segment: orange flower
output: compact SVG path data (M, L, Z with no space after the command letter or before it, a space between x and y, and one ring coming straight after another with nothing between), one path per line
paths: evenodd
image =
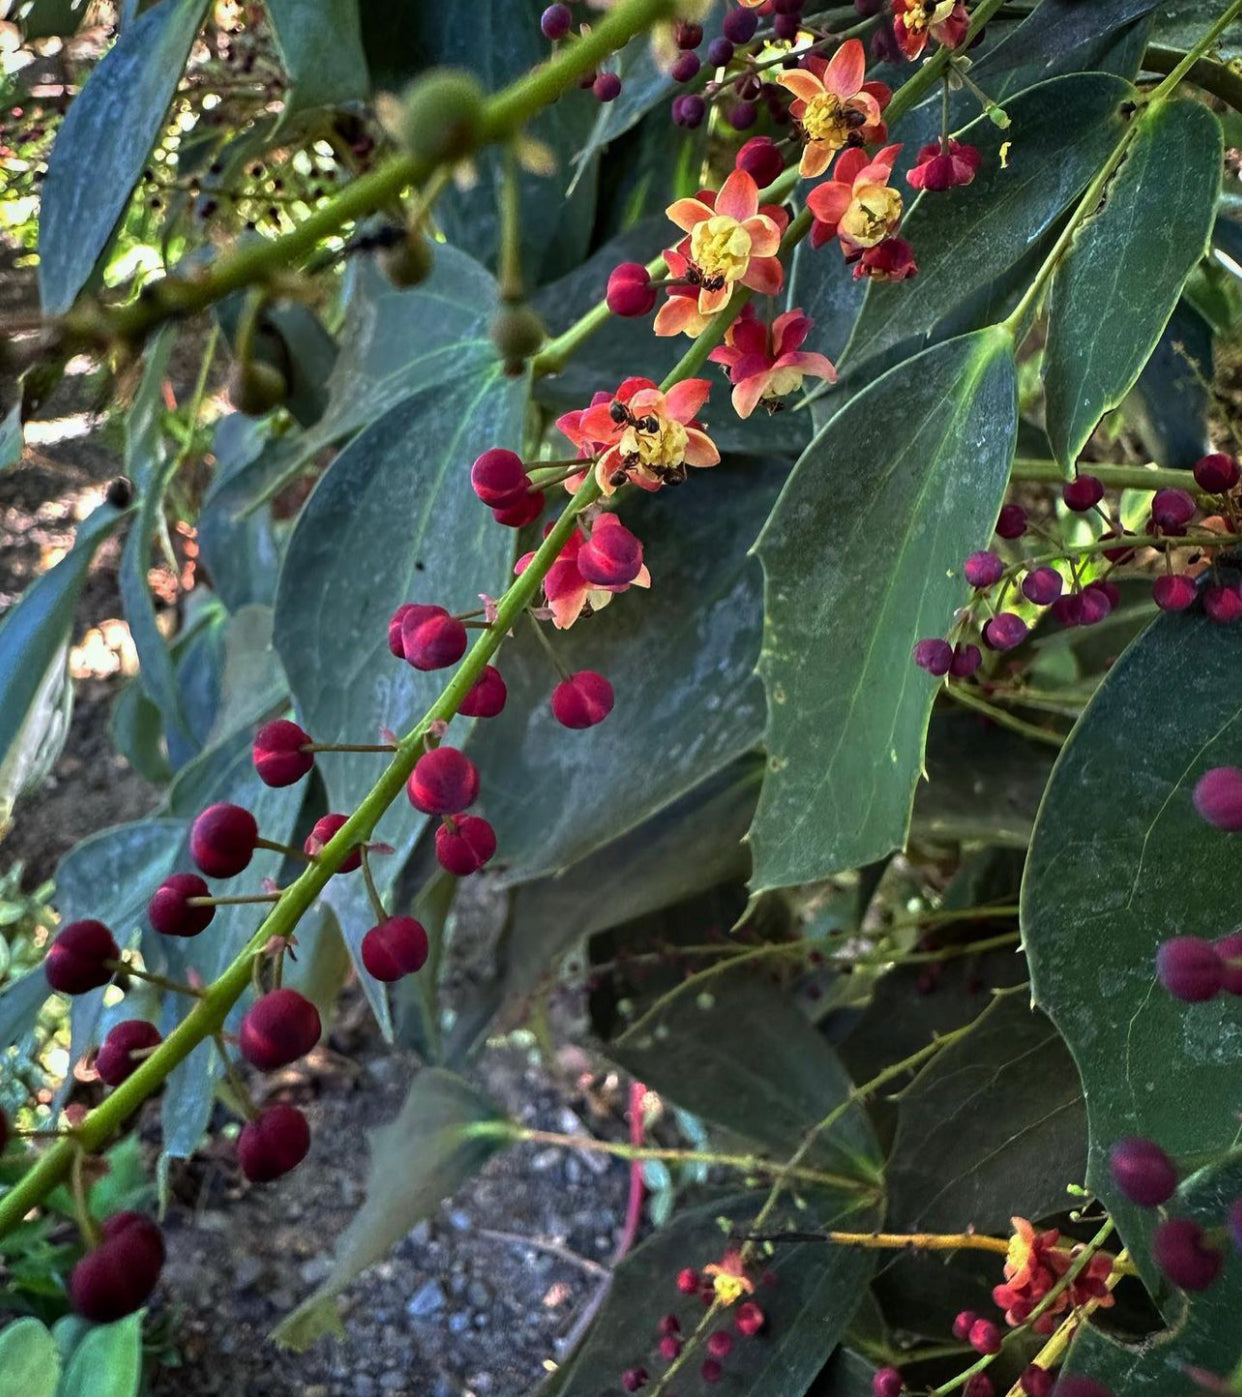
M710 394L711 383L704 379L685 379L664 393L651 380L636 377L625 380L610 401L593 405L569 422L570 414L560 420L561 428L578 447L602 452L595 466L597 482L607 495L627 480L649 491L686 479L686 466L707 467L719 462L719 450L693 418Z
M893 0L893 23L896 40L906 58L912 60L920 56L930 36L946 47L955 48L961 44L969 27L969 14L962 0Z
M710 352L709 359L725 365L733 385L732 403L739 418L747 418L761 402L772 412L780 407L782 398L799 390L806 374L834 383L836 374L833 364L821 354L802 351L801 346L814 323L799 309L780 314L770 326L760 321L749 303L727 333L725 343Z
M807 203L816 221L816 245L835 234L848 258L880 243L899 225L903 207L900 193L888 184L900 145L889 145L870 160L863 150L851 148L838 161L834 179L816 186L807 196Z
M745 1274L743 1261L739 1252L731 1251L725 1254L719 1264L709 1264L703 1268L704 1275L712 1276L715 1298L720 1304L733 1305L744 1295L753 1294L755 1288L753 1283Z
M686 273L699 288L697 310L701 316L714 315L725 307L737 282L765 294L774 294L783 284L783 270L777 257L783 225L767 211L760 211L757 183L745 170L734 170L714 197L681 198L667 208L668 217L689 236L673 250L690 263ZM655 333L662 333L658 318Z
M1067 1272L1082 1248L1062 1249L1056 1247L1061 1235L1055 1230L1037 1232L1028 1220L1015 1216L1011 1221L1014 1230L1004 1265L1005 1283L993 1288L993 1300L1004 1310L1007 1323L1014 1327L1026 1322L1036 1307ZM1075 1279L1034 1323L1035 1332L1048 1335L1058 1326L1058 1315L1091 1299L1105 1309L1114 1303L1108 1286L1113 1264L1112 1257L1103 1252L1095 1254Z
M795 94L790 109L805 143L800 164L800 175L812 179L824 173L835 155L842 147L885 140L887 130L880 114L892 96L887 85L864 81L866 58L862 43L852 38L840 46L829 61L814 55L805 58L806 67L777 73L774 80Z

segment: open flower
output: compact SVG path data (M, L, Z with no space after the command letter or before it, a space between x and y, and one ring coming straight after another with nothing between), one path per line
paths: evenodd
M881 114L892 94L885 84L864 81L866 57L862 43L852 38L840 46L829 61L812 54L804 60L806 66L775 74L775 81L795 94L790 109L805 143L800 163L800 174L807 179L824 174L837 151L843 147L884 140L887 133Z
M651 584L650 573L644 564L630 582L601 586L584 580L578 564L579 553L589 540L580 528L576 527L545 576L542 590L554 625L557 629L568 629L577 620L599 611L611 601L613 595L634 586L649 588ZM523 573L536 554L532 551L522 556L514 567L515 576ZM606 527L620 524L613 515L601 514L596 521L595 528Z
M684 379L664 394L650 379L635 377L625 380L609 400L595 403L569 424L564 416L558 424L581 451L588 447L591 454L600 453L596 465L596 477L604 494L609 494L627 480L649 491L685 480L687 466L705 467L715 465L720 460L719 450L693 418L710 394L711 383L704 379Z
M771 411L775 411L784 397L799 390L806 374L832 382L836 379L835 367L824 355L799 349L814 323L801 311L796 309L779 315L769 328L757 318L752 305L748 304L726 335L726 342L712 351L709 358L726 366L729 378L733 385L732 403L739 417L747 418L761 402Z
M692 284L669 286L668 298L657 313L653 325L654 334L659 337L668 337L683 333L695 338L710 324L711 316L702 314L698 307L699 288ZM675 249L669 249L663 254L671 276L682 278L691 275L690 260Z
M743 1260L739 1251L730 1251L725 1253L720 1262L707 1265L703 1268L704 1275L712 1278L714 1297L719 1304L732 1305L743 1297L754 1293L754 1283L746 1274Z
M920 149L916 164L907 174L907 182L915 189L936 192L971 184L982 159L981 151L972 146L949 138L946 149L940 140L928 144Z
M955 48L961 44L969 27L969 14L962 0L893 0L893 28L898 45L907 60L916 59L923 51L930 37L946 47Z
M1037 1232L1028 1220L1016 1216L1010 1220L1014 1229L1004 1265L1005 1283L993 1288L993 1299L1005 1312L1006 1321L1013 1327L1025 1323L1035 1308L1066 1273L1081 1250L1059 1248L1060 1233L1055 1230ZM1096 1253L1069 1287L1062 1292L1033 1326L1037 1333L1049 1334L1057 1327L1059 1315L1090 1300L1107 1309L1114 1302L1108 1285L1114 1260L1106 1253Z
M906 240L899 237L888 237L874 247L866 249L854 264L854 276L856 280L864 278L880 281L901 281L917 275L918 269L911 246Z
M902 214L901 193L888 184L900 145L890 145L870 159L864 150L851 148L842 155L837 163L834 179L816 186L806 197L816 223L812 230L812 242L817 246L834 236L838 238L847 257L852 259L863 250L881 244L897 226Z
M710 316L724 309L737 282L767 295L780 290L784 272L777 257L783 225L769 210L760 211L757 183L745 170L734 170L713 198L706 194L675 201L667 210L669 218L688 235L673 251L687 262L685 273L698 288L697 309L701 316ZM661 330L657 319L656 334L676 332Z

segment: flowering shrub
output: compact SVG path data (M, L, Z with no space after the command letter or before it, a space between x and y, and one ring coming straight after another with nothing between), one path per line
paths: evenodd
M641 1243L641 1168L606 1299L553 1381L557 1393L821 1395L1242 1393L1242 1166L1236 1138L1242 939L1229 871L1242 821L1240 471L1207 437L1212 335L1233 328L1239 236L1223 199L1224 121L1238 129L1241 4L862 0L813 13L799 0L617 0L606 8L488 2L491 52L421 5L395 43L352 5L293 0L221 28L203 0L161 0L125 22L59 124L41 187L39 329L5 351L21 382L14 431L77 355L115 367L126 473L0 627L6 801L30 783L54 723L74 605L95 549L126 525L120 585L141 668L114 715L117 746L166 796L155 816L95 834L64 858L42 962L0 989L4 1042L21 1046L50 994L70 1001L70 1092L0 1113L0 1255L41 1226L72 1240L56 1303L137 1343L136 1314L158 1300L166 1239L147 1210L94 1208L89 1173L157 1095L165 1157L187 1157L234 1112L238 1174L273 1189L317 1147L307 1115L286 1099L254 1104L247 1082L299 1062L321 1042L348 973L388 1037L423 1058L398 1121L376 1138L368 1194L322 1284L275 1332L300 1347L329 1332L340 1292L497 1151L532 1139L708 1172ZM510 1121L469 1079L480 1043L579 983L570 955L613 992L588 1048L631 1075L627 1141L554 1135ZM494 976L465 1011L442 1003L449 915L462 879L487 879L510 903ZM219 57L266 33L281 67L241 133L218 120ZM146 569L175 521L196 603L170 642L157 624ZM193 316L215 317L193 400L160 414L170 353ZM110 242L137 198L160 217L158 271L109 261ZM61 1364L51 1333L24 1319L0 1331L0 1362L51 1375ZM669 1133L665 1101L705 1132L693 1149ZM231 361L227 400L210 392L216 348ZM15 1266L3 1308L25 1307ZM206 454L209 485L180 473Z

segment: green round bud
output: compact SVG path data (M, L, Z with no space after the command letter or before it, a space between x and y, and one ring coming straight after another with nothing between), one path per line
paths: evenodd
M505 364L505 371L512 374L519 373L523 363L540 348L546 336L546 331L538 315L526 304L502 306L490 327L490 338Z
M252 359L237 366L230 380L229 393L231 400L239 412L251 416L261 416L284 402L288 396L289 386L283 373L273 365Z
M485 92L474 75L462 69L434 69L415 80L406 91L397 137L409 155L430 166L459 160L471 153L482 141L485 113Z
M383 249L380 255L381 265L390 282L398 289L405 289L419 284L424 281L431 272L434 258L433 245L429 239L419 232L411 231L395 245Z

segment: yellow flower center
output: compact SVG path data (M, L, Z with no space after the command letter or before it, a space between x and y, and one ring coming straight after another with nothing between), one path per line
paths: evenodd
M619 449L625 459L642 467L672 468L684 463L688 437L686 429L682 424L661 415L649 414L657 422L656 430L648 432L629 425L620 438Z
M804 375L802 370L794 367L785 367L774 370L767 389L764 395L765 399L779 399L797 391L802 385Z
M725 1273L714 1276L713 1287L716 1300L725 1305L733 1305L749 1290L742 1278Z
M883 185L865 185L858 190L840 222L839 231L857 246L866 248L880 243L898 222L902 211L902 200L899 191Z
M925 0L921 5L907 12L904 18L906 29L915 32L920 32L948 18L954 9L955 0Z
M749 263L752 243L750 235L743 226L734 219L724 215L715 215L695 225L690 237L691 258L707 283L719 281L723 284L731 284L745 274Z
M1019 1234L1015 1234L1010 1238L1005 1266L1006 1274L1011 1276L1018 1273L1027 1266L1032 1257L1033 1249L1029 1241Z
M807 104L801 119L802 125L810 141L831 151L837 150L845 146L850 130L846 107L836 95L825 91L813 97Z

